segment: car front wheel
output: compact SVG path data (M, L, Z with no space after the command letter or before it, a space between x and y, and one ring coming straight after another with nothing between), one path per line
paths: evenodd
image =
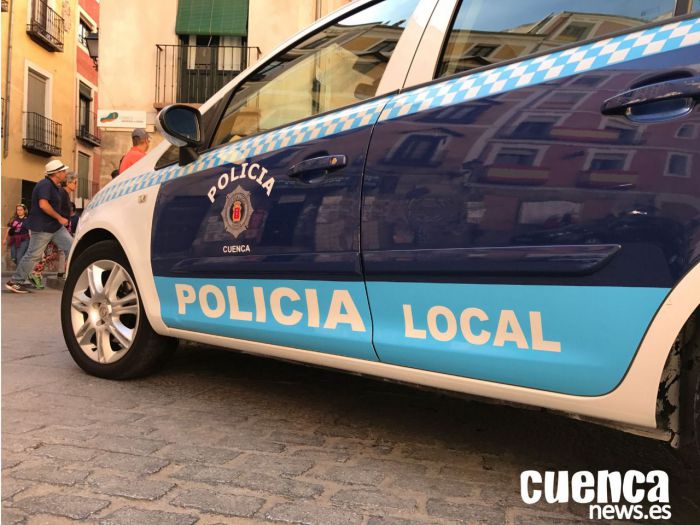
M74 360L87 373L100 377L112 379L126 379L147 375L161 366L177 344L177 340L157 335L148 321L130 264L117 241L102 241L87 248L71 266L64 288L61 304L61 320L65 341Z

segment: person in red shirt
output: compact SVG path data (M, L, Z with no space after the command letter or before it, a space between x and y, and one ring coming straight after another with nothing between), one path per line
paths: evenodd
M150 144L150 138L145 129L141 128L133 129L132 136L132 148L125 154L120 163L119 170L119 174L121 174L138 161L145 156Z

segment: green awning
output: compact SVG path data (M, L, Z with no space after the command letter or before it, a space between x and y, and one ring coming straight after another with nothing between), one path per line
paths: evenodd
M176 24L176 34L181 35L220 35L247 36L248 0L179 0Z

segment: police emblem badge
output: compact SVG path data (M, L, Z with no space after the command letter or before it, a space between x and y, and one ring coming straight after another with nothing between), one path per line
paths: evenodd
M245 190L239 185L232 192L227 195L223 210L221 214L224 222L225 229L236 238L247 229L253 212L250 196L250 192Z

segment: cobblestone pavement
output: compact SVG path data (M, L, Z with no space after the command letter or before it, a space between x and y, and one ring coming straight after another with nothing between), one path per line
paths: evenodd
M409 525L454 523L528 525L573 525L587 523L586 508L562 504L526 506L519 497L519 475L522 470L665 469L672 474L671 497L675 523L698 523L700 491L665 446L652 441L537 411L490 405L370 379L243 355L208 347L182 344L169 366L159 374L143 380L116 382L89 377L75 366L66 350L59 330L59 292L48 290L27 296L2 293L2 525L71 523L168 525L282 522L317 524Z

